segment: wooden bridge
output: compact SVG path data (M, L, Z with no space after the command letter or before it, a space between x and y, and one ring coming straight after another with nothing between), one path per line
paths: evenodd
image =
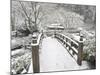
M64 34L59 33L55 33L54 36L55 37L49 37L43 38L43 34L41 33L38 38L35 38L33 35L33 40L31 46L32 44L32 60L31 65L29 71L29 73L33 73L46 72L59 71L74 70L87 69L88 67L83 64L82 59L83 43L83 38L84 37L80 36L80 40L79 41L75 41L70 38L69 37L64 35Z

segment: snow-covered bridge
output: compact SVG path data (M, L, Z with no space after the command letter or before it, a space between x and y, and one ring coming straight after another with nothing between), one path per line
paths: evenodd
M83 61L82 62L81 67L78 63L77 65L77 60L75 60L75 58L71 56L70 52L71 54L71 52L74 53L70 50L69 52L64 46L63 43L62 43L57 39L54 37L45 37L45 39L44 37L40 46L39 52L39 56L36 56L37 57L35 58L39 58L39 60L35 59L36 60L34 65L34 59L33 59L33 63L32 61L29 69L29 72L27 73L36 73L38 69L39 69L39 72L46 72L59 71L63 71L74 70L89 69L88 64L87 66L87 62ZM36 68L36 70L32 70L35 68ZM37 66L38 68L35 67ZM35 71L36 71L36 72L32 72ZM34 58L35 56L33 57ZM36 65L37 64L39 65Z

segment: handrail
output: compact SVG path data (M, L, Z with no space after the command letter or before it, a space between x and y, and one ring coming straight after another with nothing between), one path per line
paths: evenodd
M55 33L55 37L59 39L63 44L64 46L70 48L66 50L68 50L68 51L71 55L72 56L74 57L75 53L77 56L78 57L74 59L76 59L78 64L81 65L82 63L82 58L83 44L83 39L80 35L80 40L76 42L77 41L75 41L69 37L63 34L59 33ZM70 50L72 50L72 53L70 53Z

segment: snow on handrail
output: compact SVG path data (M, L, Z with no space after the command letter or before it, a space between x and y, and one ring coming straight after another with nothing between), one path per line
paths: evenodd
M34 46L35 46L39 45L42 35L42 34L41 32L38 36L37 41L38 42L33 44L32 42L31 45Z

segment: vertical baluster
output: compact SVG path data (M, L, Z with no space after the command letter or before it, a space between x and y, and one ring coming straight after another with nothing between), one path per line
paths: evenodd
M55 34L54 32L54 37L57 38L56 32Z
M68 45L67 44L68 40L66 37L66 48Z
M58 35L58 39L61 40L59 39L60 37L58 33Z
M64 35L63 38L63 44L65 44L64 39Z
M72 46L73 48L73 42L70 40L70 50L72 50L72 57L74 54L74 52L71 48Z
M75 55L75 52L73 50L72 54Z
M61 42L61 35L59 35L60 39Z
M68 42L70 46L69 47L69 52L71 49L71 41L69 39Z
M73 46L73 42L71 40L71 48Z
M61 34L61 40L63 44L63 39L62 41L63 37Z

